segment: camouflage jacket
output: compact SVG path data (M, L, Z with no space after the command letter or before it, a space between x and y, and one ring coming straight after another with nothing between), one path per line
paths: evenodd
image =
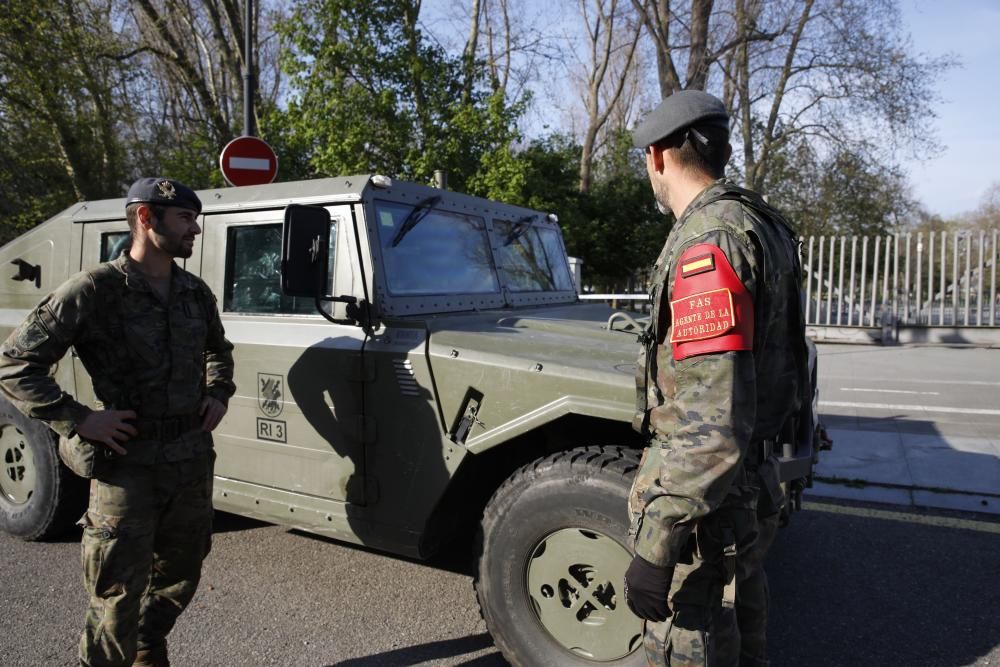
M801 305L801 272L795 238L785 222L756 195L718 180L697 196L674 226L653 269L653 309L650 345L639 357L640 407L636 427L652 437L628 498L635 552L653 564L675 565L697 521L720 506L729 494L751 483L745 471L744 458L761 440L773 438L799 408L808 373ZM752 310L754 326L743 349L678 355L672 340L671 303L679 273L678 260L713 246L721 250L748 298L746 311Z
M169 298L164 304L126 253L115 260L75 275L46 297L0 347L0 388L23 413L46 423L61 436L69 437L92 410L61 389L49 371L72 346L93 381L94 392L105 409L134 409L141 419L196 415L204 396L212 396L226 405L234 392L232 345L225 337L215 300L207 285L194 275L173 264Z

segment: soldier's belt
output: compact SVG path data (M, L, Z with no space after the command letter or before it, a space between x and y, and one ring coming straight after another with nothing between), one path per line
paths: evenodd
M195 414L167 417L156 419L138 418L133 422L140 434L135 439L146 440L157 440L168 442L176 439L182 435L200 427L202 423L202 416Z

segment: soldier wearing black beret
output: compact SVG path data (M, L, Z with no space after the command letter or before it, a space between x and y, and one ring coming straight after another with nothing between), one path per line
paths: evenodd
M85 666L168 667L166 636L196 591L204 558L210 549L214 452L211 431L218 425L234 392L232 345L226 338L213 295L203 280L181 268L174 260L190 257L201 229L198 218L202 205L192 188L167 178L142 178L130 186L124 211L133 236L130 247L117 258L74 276L45 298L0 348L0 388L25 415L43 421L60 435L59 455L71 470L92 480L89 508L81 519L84 583L91 600L79 646L80 663ZM85 406L60 388L50 370L72 346L91 377L99 406Z
M126 207L135 203L144 203L153 205L170 206L188 209L194 211L196 215L201 213L202 205L197 195L192 189L176 180L153 177L147 177L136 180L129 189L126 199Z
M678 218L653 269L653 306L649 331L637 367L637 412L634 425L650 442L628 497L634 557L625 575L625 597L630 608L646 621L645 651L650 665L766 665L767 582L761 562L774 537L784 499L777 472L776 446L808 410L808 362L801 309L800 273L795 236L780 214L754 193L728 183L722 176L731 154L728 113L720 100L699 90L675 92L647 115L632 133L636 147L644 148L647 170L658 207Z

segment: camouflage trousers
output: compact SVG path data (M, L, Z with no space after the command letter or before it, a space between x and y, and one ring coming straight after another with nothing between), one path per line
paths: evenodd
M190 459L147 465L116 463L110 472L92 481L89 508L83 518L82 559L85 584L90 600L79 648L80 664L89 667L131 666L139 649L162 647L177 618L192 599L200 579L202 563L211 548L212 494L214 450Z
M766 634L769 593L763 561L777 533L779 514L763 519L758 518L756 510L756 489L747 489L735 497L731 496L721 507L700 522L692 540L690 563L678 563L671 586L670 605L672 616L662 623L646 622L644 644L649 667L767 667ZM736 546L735 558L725 559L724 550L731 544ZM729 589L732 605L724 603L727 581L731 581Z

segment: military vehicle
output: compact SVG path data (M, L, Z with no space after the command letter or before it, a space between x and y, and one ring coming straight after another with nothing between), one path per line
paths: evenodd
M629 559L626 495L644 443L632 429L638 325L633 316L578 299L556 216L376 175L203 191L202 236L184 267L205 279L216 295L228 337L235 345L237 392L214 436L218 455L213 499L219 509L398 554L426 558L453 545L474 544L477 551L475 587L487 626L504 656L515 665L642 665L641 623L624 604L621 584ZM11 275L0 281L1 332L5 337L42 298L74 272L118 256L129 238L122 199L78 203L0 249L0 265L11 266ZM83 513L85 486L58 461L55 435L0 398L0 528L31 541L63 531ZM809 480L815 455L810 441L785 446L781 475L794 495ZM71 352L53 371L62 387L87 403L96 401L86 372Z

